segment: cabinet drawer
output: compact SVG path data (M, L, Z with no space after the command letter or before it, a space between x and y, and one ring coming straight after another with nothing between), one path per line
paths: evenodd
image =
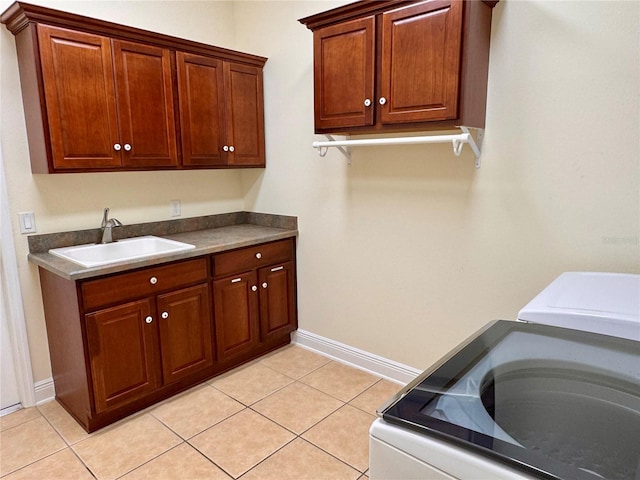
M124 302L133 299L153 295L157 293L202 281L207 281L207 265L206 258L201 258L168 265L150 268L129 273L83 282L81 286L85 311L111 304Z
M218 277L234 273L262 267L268 265L293 259L293 238L284 240L240 249L225 253L214 255L213 260L214 276Z

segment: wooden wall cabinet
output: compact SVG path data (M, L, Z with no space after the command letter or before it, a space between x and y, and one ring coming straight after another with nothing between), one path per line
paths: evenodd
M264 139L263 85L261 68L254 67L203 56L177 52L178 85L180 110L180 123L182 131L182 145L183 165L190 166L265 166Z
M57 399L87 431L92 431L242 363L290 342L290 333L297 328L295 272L295 239L287 239L253 247L92 279L72 281L40 268L40 276L51 361ZM219 277L212 276L211 269L220 269Z
M314 32L314 104L316 133L365 133L406 130L420 130L461 126L484 128L490 39L491 11L496 2L457 0L397 1L370 1L364 0L299 20Z
M71 169L102 169L122 167L174 167L178 165L170 50L137 43L112 40L107 37L38 24L37 30L44 90L44 102L47 107L47 125L51 141L52 168L56 170Z
M0 19L16 37L16 42L33 173L45 173L196 168L265 167L262 71L266 58L202 44L19 2L14 4L1 15Z

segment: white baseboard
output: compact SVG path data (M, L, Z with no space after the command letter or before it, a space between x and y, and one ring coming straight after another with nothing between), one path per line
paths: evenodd
M379 356L303 330L297 330L292 336L292 343L325 356L342 363L354 367L396 383L405 385L414 379L421 371L400 363Z
M45 403L49 402L55 398L55 392L54 383L52 377L44 380L34 383L36 406Z

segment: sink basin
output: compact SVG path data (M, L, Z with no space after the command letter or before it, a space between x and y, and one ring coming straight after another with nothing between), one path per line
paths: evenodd
M134 237L106 244L89 244L53 249L49 250L49 253L73 262L87 268L105 265L118 262L134 260L156 255L172 253L193 249L194 245L153 236Z

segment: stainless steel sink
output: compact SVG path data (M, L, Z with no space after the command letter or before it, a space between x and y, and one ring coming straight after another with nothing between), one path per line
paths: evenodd
M116 242L104 244L89 244L53 249L49 250L49 253L73 262L87 268L105 265L118 262L135 260L151 256L178 252L193 249L194 245L153 236L138 237L120 240Z

